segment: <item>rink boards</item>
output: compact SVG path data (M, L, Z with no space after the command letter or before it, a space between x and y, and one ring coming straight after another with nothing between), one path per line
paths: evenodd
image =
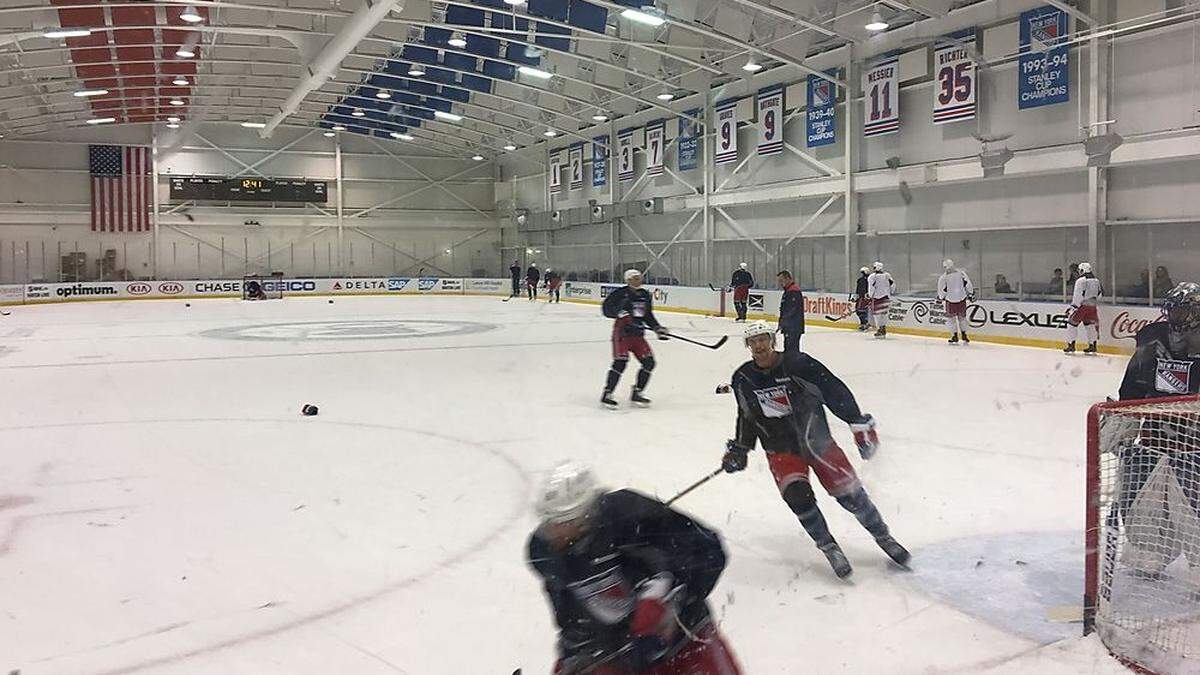
M0 285L0 305L59 303L63 302L223 298L241 298L241 279L55 283L50 284ZM1067 306L1063 303L980 300L967 307L973 340L1034 347L1061 347L1066 336ZM265 284L281 283L287 296L390 295L479 295L508 296L512 285L510 279L414 277L376 277L267 280ZM1131 354L1137 329L1160 318L1159 308L1142 306L1100 305L1100 352L1118 354ZM733 304L725 291L683 286L649 286L657 309L710 316L731 316ZM936 337L947 336L946 319L939 303L929 298L894 298L889 315L889 333ZM842 294L815 293L805 294L806 320L810 325L856 328L857 320L853 314L835 323L825 319L852 310L852 303ZM567 281L560 290L564 301L599 304L618 284ZM749 318L777 319L782 291L753 290L749 298Z

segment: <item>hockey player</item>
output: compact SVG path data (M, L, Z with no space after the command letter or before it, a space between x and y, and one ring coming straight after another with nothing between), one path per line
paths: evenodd
M828 527L818 507L809 477L810 466L825 489L841 506L851 512L895 563L906 566L911 554L892 537L886 524L863 488L848 459L832 437L824 410L826 406L838 417L850 425L862 459L870 459L879 447L874 418L862 412L848 387L817 360L806 354L787 351L778 354L774 349L774 334L765 322L751 322L745 329L745 342L753 358L735 370L731 382L738 404L736 437L728 442L722 465L728 473L745 469L749 453L760 441L781 496L829 562L838 578L849 577L853 569Z
M624 274L626 286L613 290L605 299L602 306L604 316L615 319L612 336L613 361L607 376L601 403L615 409L617 403L612 394L628 363L631 351L641 364L631 395L631 402L640 405L648 405L651 401L644 396L644 390L656 365L652 350L643 335L646 328L653 330L661 339L667 339L668 330L659 323L653 313L651 295L642 285L642 275L637 269L628 269Z
M553 302L560 303L560 288L562 281L561 275L553 270L553 268L548 267L546 271L545 282L545 286L547 290L547 302Z
M1075 341L1080 331L1079 325L1083 324L1083 331L1088 341L1088 347L1083 350L1085 354L1095 354L1097 350L1097 343L1099 332L1099 321L1097 307L1098 298L1102 295L1103 290L1099 280L1093 275L1090 263L1081 261L1078 266L1079 276L1075 281L1073 298L1069 309L1068 328L1069 341L1064 349L1064 353L1072 353L1076 352Z
M247 300L264 300L267 298L265 290L261 282L257 280L251 279L246 282L245 292L244 295Z
M855 303L855 313L859 321L858 331L862 332L868 330L868 318L870 306L870 299L868 293L868 282L869 270L865 266L860 269L860 274L856 282L856 287L854 293L850 295L849 300Z
M517 297L519 294L519 290L521 270L520 264L518 260L514 260L510 268L512 292L510 297Z
M746 322L747 307L749 292L754 282L752 275L747 270L747 263L741 262L738 269L734 271L731 278L730 285L733 291L733 302L737 315L736 322Z
M541 522L528 541L528 561L542 581L559 629L555 674L626 675L739 675L739 667L712 618L706 601L725 566L725 553L718 533L654 499L631 490L604 491L587 468L569 463L558 466L543 485L535 510Z
M965 271L954 267L952 259L945 259L943 263L944 272L940 277L938 283L938 298L944 303L947 325L951 330L950 344L958 344L961 335L962 342L967 345L970 341L966 333L967 323L966 313L968 301L974 300L974 288L970 279Z
M1160 578L1170 563L1182 553L1188 561L1179 594L1200 593L1200 495L1200 429L1194 419L1164 417L1142 421L1115 414L1101 432L1102 450L1116 453L1120 460L1118 499L1116 505L1129 544L1121 553L1122 562L1144 577ZM1168 292L1162 304L1166 320L1148 324L1136 334L1137 348L1126 369L1120 388L1120 400L1130 400L1200 394L1200 284L1184 281ZM1106 443L1106 438L1120 439L1120 443Z
M784 352L799 352L801 348L800 344L805 330L804 302L802 292L789 271L783 270L778 273L777 282L783 291L781 302L778 330L784 334Z
M537 267L535 262L531 262L529 267L526 272L526 281L528 297L529 301L535 301L537 298L538 283L541 276L540 272Z
M880 338L886 337L886 329L890 304L890 297L895 289L895 283L890 273L884 271L884 264L876 260L873 264L873 271L867 278L867 295L870 300L870 310L871 324L876 328L875 337Z

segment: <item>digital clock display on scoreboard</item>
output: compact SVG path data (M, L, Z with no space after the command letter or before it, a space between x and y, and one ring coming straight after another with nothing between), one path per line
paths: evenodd
M299 179L276 179L260 177L174 176L170 179L170 196L172 200L247 201L270 202L302 202L327 203L327 183L323 181L311 181Z

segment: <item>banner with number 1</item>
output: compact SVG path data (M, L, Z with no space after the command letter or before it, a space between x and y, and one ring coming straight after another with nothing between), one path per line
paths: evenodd
M865 138L898 132L900 126L898 86L898 57L892 57L874 65L863 74L864 107L864 119L863 134Z

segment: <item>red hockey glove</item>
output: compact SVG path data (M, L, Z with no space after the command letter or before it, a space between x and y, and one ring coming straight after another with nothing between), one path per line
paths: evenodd
M876 429L876 423L873 417L867 413L857 422L851 423L850 427L860 454L865 461L872 458L879 448L879 441Z

